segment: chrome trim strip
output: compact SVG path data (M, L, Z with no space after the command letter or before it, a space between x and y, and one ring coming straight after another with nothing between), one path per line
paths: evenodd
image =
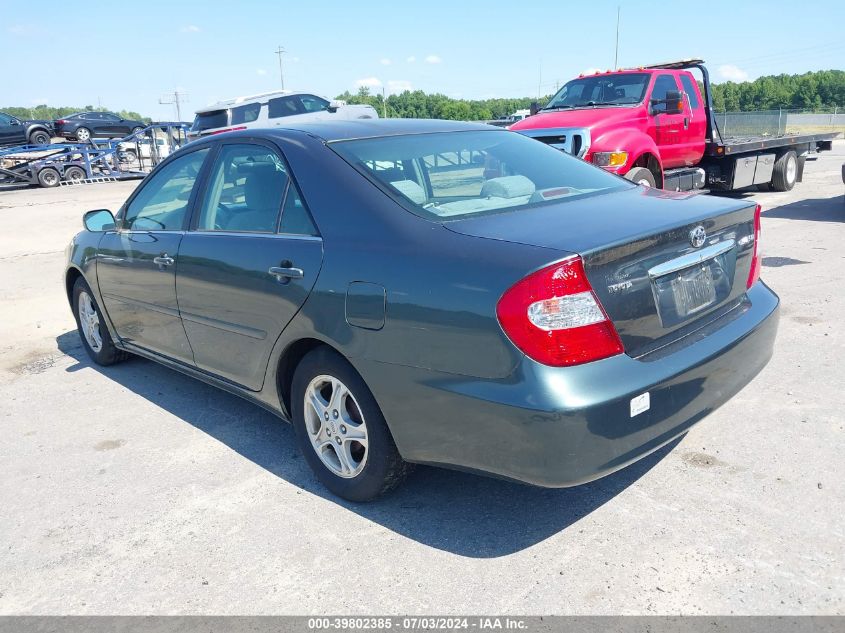
M729 251L735 247L735 242L732 238L668 261L653 267L648 270L649 277L653 279L659 277L690 267L716 257L724 253Z
M518 130L513 131L532 138L552 136L566 136L566 141L563 143L551 143L548 145L572 155L572 139L573 135L579 135L582 139L582 145L576 157L583 158L589 150L591 145L591 136L589 128L576 128L541 128Z

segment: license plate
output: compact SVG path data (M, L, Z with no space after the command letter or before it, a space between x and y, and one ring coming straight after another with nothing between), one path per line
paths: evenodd
M689 316L706 308L716 301L716 291L710 266L706 264L680 273L671 280L671 287L677 314L682 318Z

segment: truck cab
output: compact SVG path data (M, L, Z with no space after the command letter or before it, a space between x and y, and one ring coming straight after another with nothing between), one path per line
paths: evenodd
M600 72L590 75L582 75L565 84L546 106L535 115L515 124L510 128L574 154L607 170L650 186L664 186L664 170L695 167L703 159L707 138L707 118L703 99L696 80L688 70L665 68L641 68L628 70Z
M789 190L801 180L807 155L831 148L836 133L767 135L724 138L720 132L714 115L708 71L701 59L688 59L631 69L583 74L564 85L541 111L513 125L510 129L539 140L642 185L680 191L708 188L725 191L754 186L781 191ZM701 72L701 82L697 81L691 70Z

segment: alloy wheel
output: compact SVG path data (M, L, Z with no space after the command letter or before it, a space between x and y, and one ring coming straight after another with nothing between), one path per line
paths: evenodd
M354 478L362 471L366 464L368 452L368 440L366 423L359 405L354 396L344 383L330 375L319 375L311 381L305 391L304 402L305 425L312 447L323 463L334 474L343 478Z
M79 295L78 304L78 312L80 328L85 339L92 350L97 353L102 349L103 345L99 318L93 302L90 296L86 291L82 291Z

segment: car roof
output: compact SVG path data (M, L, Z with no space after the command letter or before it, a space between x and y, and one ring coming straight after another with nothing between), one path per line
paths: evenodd
M328 142L346 140L400 135L466 131L495 130L502 131L501 128L480 123L473 123L432 119L356 119L352 120L320 121L296 123L263 130L273 134L288 131L300 131ZM253 135L260 130L255 128L237 133L243 135Z

